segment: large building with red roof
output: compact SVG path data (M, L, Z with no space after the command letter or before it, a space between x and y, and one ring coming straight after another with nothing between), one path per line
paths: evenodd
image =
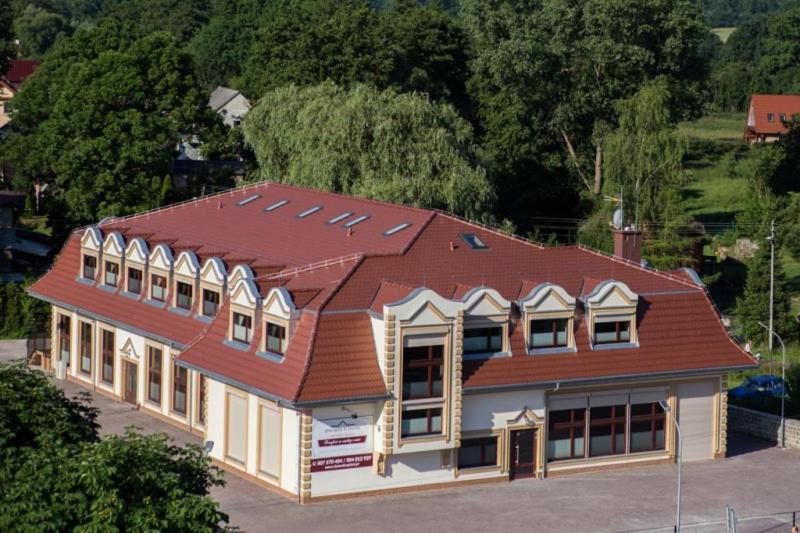
M30 287L30 294L53 305L53 347L61 375L205 437L214 461L301 502L365 493L556 475L590 469L674 461L677 436L661 405L668 405L682 423L684 460L705 460L726 455L726 374L756 366L756 362L729 337L703 285L692 274L659 272L642 266L634 256L640 244L635 231L617 234L621 258L577 246L547 248L446 214L269 183L260 183L134 216L108 219L73 233L50 271Z
M755 94L751 96L748 111L748 116L744 136L748 142L769 142L777 140L788 131L790 124L800 117L800 95Z
M13 97L19 90L25 79L35 72L41 62L37 60L28 60L10 59L7 72L0 76L0 129L10 121L10 115L8 107L9 103Z

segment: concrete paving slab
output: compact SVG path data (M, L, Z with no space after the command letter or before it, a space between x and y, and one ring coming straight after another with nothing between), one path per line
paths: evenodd
M12 340L0 340L0 362L6 362L25 359L27 350L26 339L14 339Z
M230 515L231 524L249 532L408 532L466 533L471 532L554 532L571 531L616 532L670 527L675 521L676 467L672 464L610 471L541 480L525 479L518 481L397 495L373 497L301 506L230 473L226 473L227 486L211 491L222 510ZM725 505L731 504L740 519L739 532L789 532L791 515L751 520L747 518L794 510L800 511L800 450L778 450L770 444L731 435L729 439L730 457L724 460L685 464L683 471L682 523L717 522L712 525L684 527L684 532L724 531ZM180 442L201 442L198 438L123 404L95 394L95 403L102 411L100 418L104 433L117 433L134 424L147 432L166 432ZM70 395L84 389L74 384L58 382Z

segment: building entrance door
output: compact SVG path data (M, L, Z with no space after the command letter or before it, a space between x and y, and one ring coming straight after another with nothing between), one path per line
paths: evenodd
M126 402L137 404L138 374L138 364L128 361L124 361L123 363L124 376L123 382L124 384L123 397Z
M536 466L536 429L526 429L524 430L515 430L511 431L510 446L510 479L516 479L535 476Z

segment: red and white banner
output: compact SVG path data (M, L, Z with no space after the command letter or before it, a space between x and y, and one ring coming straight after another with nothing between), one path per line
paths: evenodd
M322 420L315 419L312 428L312 453L311 472L318 472L371 466L373 461L373 447L372 443L373 421L373 416L353 417Z

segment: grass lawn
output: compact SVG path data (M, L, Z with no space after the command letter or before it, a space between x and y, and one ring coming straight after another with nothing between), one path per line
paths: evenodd
M694 121L688 122L681 122L678 126L678 130L691 139L742 141L746 117L746 113L742 112L725 112L706 116Z
M47 217L42 215L43 216L20 216L19 222L21 227L47 235L52 235L52 229L47 224Z
M720 27L711 29L711 33L717 35L724 44L731 34L736 28L734 27Z

